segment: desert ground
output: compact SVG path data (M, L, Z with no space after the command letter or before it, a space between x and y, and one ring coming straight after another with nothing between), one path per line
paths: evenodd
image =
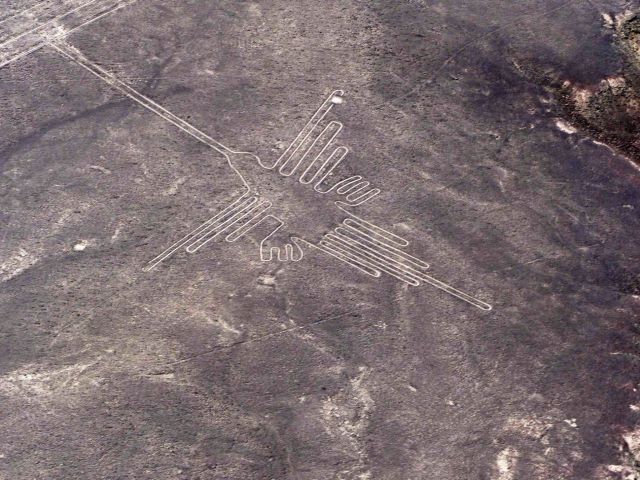
M3 0L0 15L0 480L639 480L640 473L640 115L640 3L617 0L323 0L208 1L200 0ZM354 177L376 196L346 208L338 187L327 192L257 163L277 165L324 104L343 158L326 177L327 186ZM209 228L248 191L254 203L269 206L268 217L231 241L232 226L192 253L181 244L149 269L144 267L196 228ZM360 241L344 244L345 218L358 218Z

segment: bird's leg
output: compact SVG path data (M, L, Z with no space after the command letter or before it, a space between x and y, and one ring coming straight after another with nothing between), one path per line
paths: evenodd
M303 258L304 254L302 247L303 242L299 238L291 236L287 233L283 222L278 218L273 216L269 216L276 226L273 229L260 243L260 252L261 260L265 262L274 260L283 261L299 261Z

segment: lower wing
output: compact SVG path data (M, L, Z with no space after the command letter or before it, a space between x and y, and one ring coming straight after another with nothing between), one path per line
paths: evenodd
M224 235L225 241L232 242L237 240L254 228L262 221L268 217L267 212L271 207L271 202L247 192L232 202L220 212L206 221L183 237L146 264L143 271L150 271L163 261L170 257L179 250L183 248L190 253L194 253L211 241Z
M382 273L386 273L410 285L417 286L423 283L427 283L485 311L491 310L492 306L425 273L429 267L427 263L403 251L409 244L405 239L350 214L338 227L325 235L315 247L332 256L374 277L379 277Z

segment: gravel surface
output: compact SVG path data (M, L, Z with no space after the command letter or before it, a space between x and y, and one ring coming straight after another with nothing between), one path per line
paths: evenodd
M37 3L13 0L0 19L0 62L12 59L0 72L0 480L108 479L327 480L639 480L640 284L640 107L638 2L533 0L219 1L176 0L100 1L100 8L122 7L84 26L82 15L55 16L83 6L79 0L48 0L48 14L7 16ZM270 230L265 222L235 243L217 239L192 255L182 249L147 273L144 264L243 194L243 178L272 201L274 215L286 225L270 240L287 243L292 233L315 244L345 217L334 200L264 169L240 177L226 157L49 46L50 41L76 53L232 151L250 152L273 164L317 109L337 88L345 91L326 118L344 124L335 142L350 149L332 179L360 175L382 192L352 212L410 242L401 250L430 264L429 274L494 307L484 311L426 283L414 287L384 272L376 278L306 244L301 262L261 261L260 243Z

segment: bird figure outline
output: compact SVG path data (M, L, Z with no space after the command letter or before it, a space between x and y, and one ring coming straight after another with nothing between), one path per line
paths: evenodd
M223 239L227 242L236 242L261 225L269 224L268 233L260 240L259 254L262 261L299 262L309 248L319 250L372 277L387 274L409 285L429 284L483 310L492 310L491 305L427 274L429 267L428 263L406 252L409 241L356 215L357 207L370 201L380 193L380 189L374 187L359 174L335 181L336 169L349 153L347 146L336 146L336 140L344 127L341 122L327 119L329 112L344 101L344 90L335 90L329 95L286 149L275 162L266 162L253 153L225 150L223 154L231 167L240 177L244 185L243 193L216 214L191 231L147 263L143 270L150 271L183 248L187 253L196 253L216 239ZM278 209L278 205L287 205L286 209ZM269 181L265 181L265 174L270 174Z
M333 183L336 168L349 152L346 146L332 146L344 125L337 121L325 121L330 110L343 101L344 91L338 90L331 93L280 157L270 165L252 153L235 151L222 144L119 79L66 41L70 34L136 2L136 0L66 0L61 3L43 2L0 21L6 28L0 43L0 68L7 67L41 49L47 47L92 73L110 86L135 102L221 154L243 182L245 193L147 263L143 270L150 271L182 248L193 254L215 239L223 238L228 242L236 242L260 225L269 224L273 226L260 242L260 258L264 261L301 261L307 248L317 249L372 277L387 274L409 285L416 286L427 283L483 310L492 310L490 305L427 274L428 264L406 252L409 242L397 235L367 221L355 213L357 207L372 200L381 191L357 174ZM265 173L271 173L267 182Z

